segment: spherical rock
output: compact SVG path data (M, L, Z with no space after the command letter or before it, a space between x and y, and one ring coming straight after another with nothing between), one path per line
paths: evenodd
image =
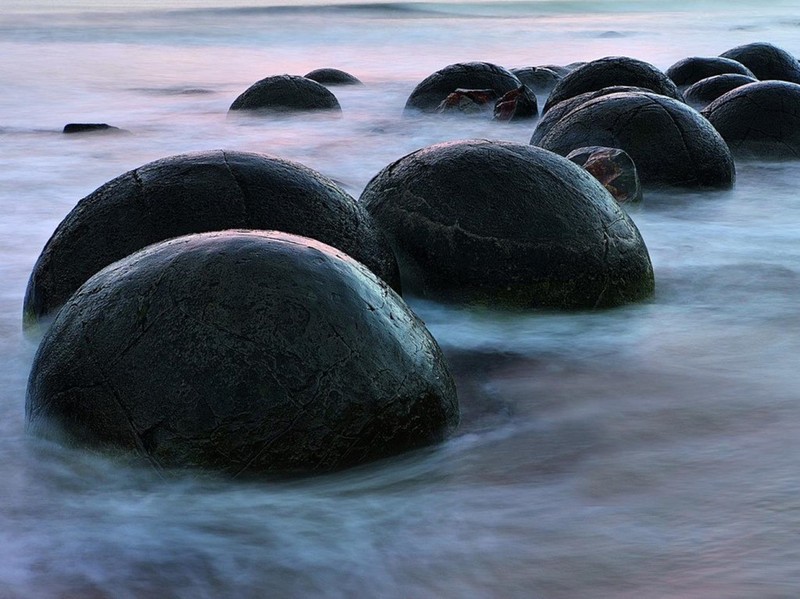
M327 86L348 85L364 85L359 79L347 72L333 68L320 68L311 71L304 76L306 78Z
M800 83L800 62L790 53L772 44L763 42L757 42L735 47L721 54L721 56L735 60L745 65L754 75L758 80L779 80Z
M318 239L351 255L399 290L399 272L391 249L363 207L328 178L300 164L264 154L218 150L173 156L143 165L108 182L81 200L59 225L39 256L29 280L24 303L24 320L26 327L36 324L59 308L79 286L100 269L148 245L184 234L235 228L278 230Z
M539 142L539 146L565 156L577 148L596 145L619 148L628 153L636 165L643 188L671 187L692 188L730 188L735 180L735 167L730 151L722 138L706 119L686 104L658 94L638 92L609 94L584 103L559 120Z
M599 181L619 203L629 203L641 201L642 197L642 190L635 164L627 153L617 148L611 148L599 146L592 146L575 149L565 157L583 168Z
M156 468L197 467L217 469L236 475L244 473L331 470L390 455L442 440L458 423L458 407L454 384L435 340L402 300L361 264L319 241L277 232L229 231L185 236L150 246L97 273L65 304L42 341L29 380L26 409L29 431L73 444L145 456Z
M505 94L495 102L493 112L493 119L500 121L514 121L534 118L538 116L538 103L535 95L526 85L521 85L520 87Z
M532 91L537 94L549 94L562 76L551 68L531 66L511 69L511 72L524 84Z
M251 111L280 112L322 110L341 112L341 108L336 96L320 83L304 77L284 74L265 78L255 83L237 97L231 105L229 111Z
M545 105L543 112L547 112L551 107L568 98L587 92L618 85L640 87L677 100L683 100L676 86L663 72L650 64L633 58L612 56L603 58L586 63L563 77L554 88Z
M654 279L648 252L635 225L602 186L590 174L568 160L532 146L497 141L467 140L434 145L411 153L383 169L367 185L360 199L389 237L400 263L404 290L439 300L523 308L532 307L586 308L613 306L641 299L653 293Z
M446 97L458 89L473 90L483 90L490 89L499 97L510 91L518 88L523 84L511 72L500 66L484 62L469 62L452 64L430 75L417 85L408 98L404 110L416 110L426 112L435 111Z
M552 106L542 117L538 122L530 141L530 145L538 145L541 140L550 130L555 124L577 107L595 98L615 93L626 92L645 92L650 91L643 88L628 86L610 86L599 90L583 93L573 97L568 98Z
M667 69L666 74L679 88L687 87L703 79L720 74L738 74L754 78L753 73L741 63L733 59L722 57L699 57L695 56L682 59Z
M713 76L701 80L688 87L684 92L684 97L687 104L699 110L707 105L725 93L743 85L758 81L752 77L740 74L727 73Z
M791 159L800 159L800 85L784 81L761 81L739 87L721 96L707 106L703 113L722 136L736 156L748 158Z

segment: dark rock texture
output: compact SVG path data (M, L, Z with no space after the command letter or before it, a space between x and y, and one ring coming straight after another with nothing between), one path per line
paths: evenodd
M707 106L703 113L722 136L736 157L780 159L800 159L800 85L784 81L761 81L739 87L721 96Z
M62 133L66 134L89 133L117 133L126 132L126 131L117 127L109 125L105 123L69 123L63 127Z
M426 112L433 112L448 95L458 89L470 89L475 90L492 89L498 97L519 87L522 83L511 72L500 66L484 62L469 62L452 64L430 75L417 85L408 98L404 110L416 110Z
M635 225L602 186L591 175L573 163L550 152L517 143L467 140L434 145L411 153L383 169L367 185L360 199L388 236L400 263L404 290L439 300L523 308L534 307L587 308L612 306L639 300L653 293L654 279L648 252Z
M593 91L612 86L629 86L645 88L655 93L679 100L683 100L676 86L664 73L652 65L634 58L611 56L589 62L566 75L559 81L548 98L543 110L544 114L553 106L566 99L586 92Z
M41 342L29 380L26 408L29 431L73 444L145 456L155 468L201 467L221 470L234 475L269 471L290 472L332 470L440 441L458 425L458 406L454 385L437 343L400 298L361 264L321 242L284 233L239 230L185 236L148 247L96 274L68 301Z
M341 70L333 68L320 68L307 73L304 77L312 80L327 86L350 85L364 85L359 79L351 74Z
M566 99L551 107L542 117L538 122L530 140L530 145L538 145L541 140L550 130L555 124L577 107L593 99L610 94L624 92L645 92L650 91L643 88L628 86L613 86L594 91L584 93Z
M437 113L479 114L488 112L494 105L497 99L497 95L493 89L463 89L459 88L448 94L436 108Z
M341 108L336 96L322 84L304 77L284 74L265 78L255 83L236 98L230 107L229 111L249 111L282 112L318 110L326 110L341 112Z
M707 105L725 93L743 85L756 82L755 78L746 75L729 73L725 74L717 75L702 79L684 90L684 97L687 104L699 110Z
M576 149L568 154L566 158L582 167L599 181L619 203L627 203L641 201L643 195L636 167L630 156L624 150L599 146L591 146Z
M684 103L657 94L638 92L606 95L584 103L559 120L539 142L539 146L565 156L577 148L596 145L619 148L628 153L636 165L644 189L662 187L703 188L730 188L735 180L735 168L731 154L724 140L705 118Z
M800 83L800 62L790 53L772 44L763 42L756 42L733 48L721 54L721 56L735 60L745 65L754 75L758 80L779 80Z
M505 94L496 101L493 110L493 119L501 121L514 121L534 118L538 116L538 103L535 95L526 85L521 85L520 87Z
M666 74L679 88L687 87L703 79L720 74L738 74L755 78L754 74L744 65L733 59L722 57L699 57L695 56L682 59L667 69Z
M341 249L366 265L399 291L399 273L391 250L362 206L329 179L303 165L263 154L216 150L168 157L142 166L113 179L82 199L60 224L44 248L35 265L29 281L24 303L24 322L28 327L57 310L81 284L103 267L148 245L181 235L234 228L273 229L315 238Z

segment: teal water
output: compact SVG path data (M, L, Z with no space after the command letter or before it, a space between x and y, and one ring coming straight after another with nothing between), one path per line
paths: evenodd
M800 351L800 164L739 162L737 186L729 192L649 194L631 213L651 253L658 287L653 301L604 313L507 315L411 301L446 352L456 374L465 419L457 435L442 446L339 474L297 481L234 482L190 475L167 481L105 458L29 439L24 432L24 395L36 341L21 335L21 302L32 265L56 225L80 198L113 177L146 162L181 152L219 148L267 152L304 163L335 179L355 197L382 166L417 148L440 141L479 137L528 143L534 124L495 125L486 121L400 117L405 99L419 80L453 61L488 60L509 67L588 60L608 55L633 55L664 69L685 56L718 54L740 43L765 39L800 55L800 3L507 2L281 7L260 2L130 2L109 11L101 2L6 2L0 18L0 210L0 598L286 597L791 598L800 594L800 468L798 362ZM242 90L267 74L304 73L324 65L344 69L364 80L364 88L336 90L343 118L226 119L227 107ZM106 122L132 131L126 136L62 136L64 123Z

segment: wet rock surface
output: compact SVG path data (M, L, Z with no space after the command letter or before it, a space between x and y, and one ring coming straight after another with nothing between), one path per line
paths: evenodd
M233 475L267 472L299 472L333 470L441 441L458 425L458 408L455 387L440 350L424 326L399 297L367 269L339 251L313 240L277 232L227 231L181 237L148 247L93 276L69 301L46 334L34 360L26 401L27 426L32 433L68 443L146 457L155 468L194 467L217 469Z
M81 200L59 225L45 246L34 267L28 283L23 309L25 326L31 326L56 311L82 283L102 268L148 245L180 235L233 228L272 229L312 237L338 248L362 262L399 291L399 273L391 250L362 206L328 178L301 164L263 154L217 150L172 156L143 165L108 182Z
M682 97L675 84L661 71L649 63L633 58L621 56L611 56L589 62L577 68L563 77L554 88L543 109L544 114L553 106L564 100L586 92L594 91L611 86L629 86L645 88L653 92L682 101Z
M763 81L768 80L779 80L800 83L800 62L790 53L772 44L764 42L755 42L733 48L721 54L721 56L735 60L743 64L750 69L756 78Z
M408 98L405 105L405 111L414 110L428 112L434 112L447 97L458 89L479 90L492 89L498 98L508 92L518 88L521 84L520 80L505 68L486 62L469 62L452 64L430 75L417 85Z
M762 81L738 87L718 98L706 107L703 113L722 136L736 156L746 158L791 159L800 158L800 84L783 81Z
M534 93L545 95L549 94L563 75L549 67L542 67L530 66L510 69L513 74ZM568 72L565 68L564 73Z
M684 97L687 104L699 110L706 107L710 103L729 91L747 84L757 82L755 78L745 75L728 73L714 76L702 79L689 87L684 91Z
M493 110L493 119L500 121L514 121L535 118L538 114L538 103L535 95L527 86L523 85L505 94L496 101Z
M557 122L538 142L539 146L565 156L577 148L596 145L619 148L628 153L635 163L644 189L663 187L702 188L731 188L735 179L735 169L730 150L723 139L705 118L684 103L657 94L637 92L606 95L582 104Z
M357 77L345 71L333 68L319 68L311 71L303 76L306 78L327 86L350 85L364 85Z
M436 108L436 113L449 113L478 114L486 112L493 106L497 98L496 92L492 89L457 89L449 94Z
M587 308L611 306L642 299L653 293L653 273L647 250L635 225L608 193L591 175L567 159L532 146L483 140L467 140L434 145L409 154L383 169L367 185L360 200L387 234L398 258L405 291L443 301L473 303L502 307L534 307Z
M685 88L703 79L717 75L726 74L737 74L755 78L754 74L743 64L733 59L722 57L700 57L696 56L682 59L668 68L665 74L680 88Z
M568 154L566 158L582 167L599 181L609 192L616 201L622 203L638 202L642 200L642 191L636 167L630 156L624 150L599 146L577 148Z
M285 74L267 77L256 82L236 98L229 108L231 112L242 111L279 112L307 111L312 110L326 110L336 112L341 112L341 108L336 96L320 83L304 77Z

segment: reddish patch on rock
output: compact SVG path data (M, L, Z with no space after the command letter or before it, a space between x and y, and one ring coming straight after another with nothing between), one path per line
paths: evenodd
M497 98L496 92L492 89L462 89L458 88L447 96L436 108L436 112L446 112L457 111L470 114L481 112L487 109L489 104Z

